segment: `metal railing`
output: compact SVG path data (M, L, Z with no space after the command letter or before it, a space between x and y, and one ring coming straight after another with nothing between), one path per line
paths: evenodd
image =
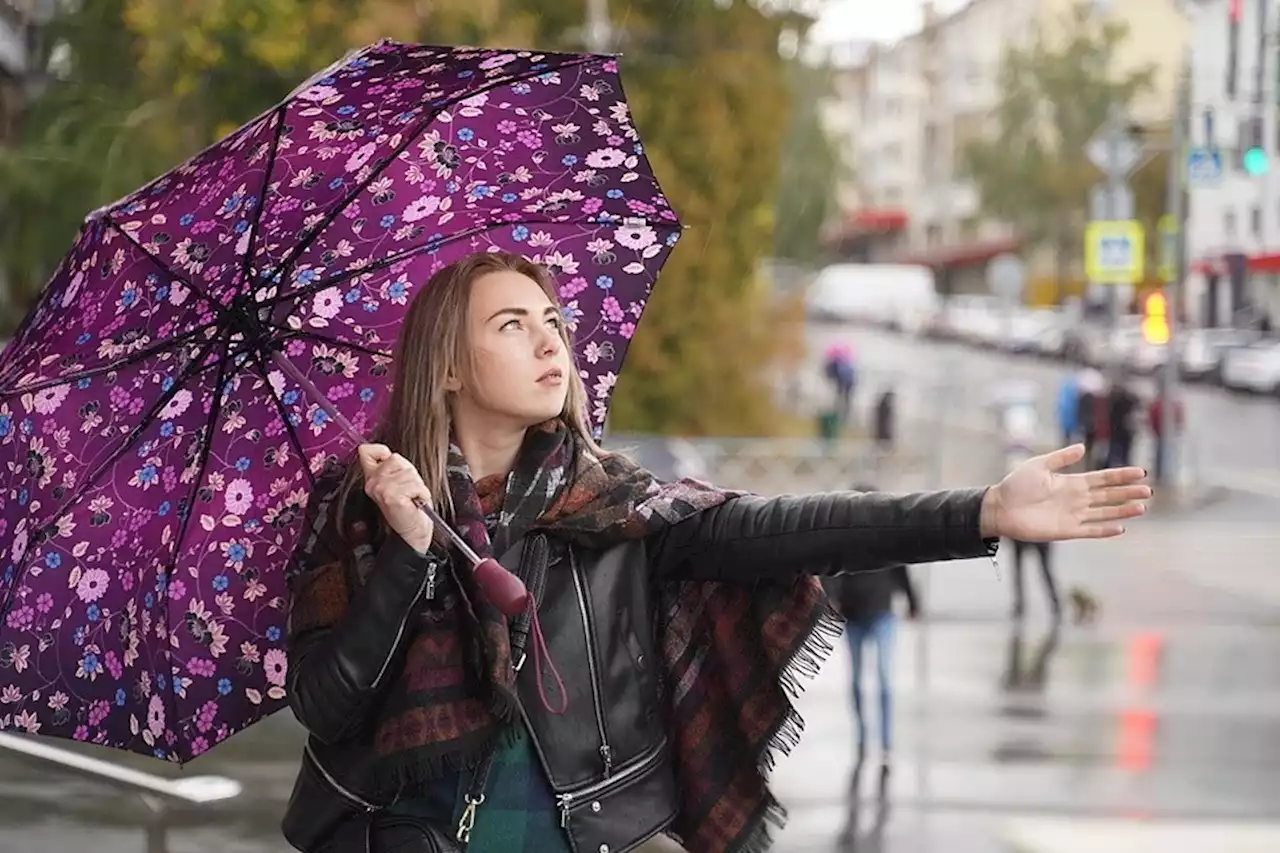
M53 766L60 772L80 777L137 795L148 811L148 818L145 822L146 853L167 853L168 816L173 805L204 806L238 797L242 791L241 783L222 776L206 775L172 779L151 774L54 746L44 740L33 737L0 732L0 750L40 761Z

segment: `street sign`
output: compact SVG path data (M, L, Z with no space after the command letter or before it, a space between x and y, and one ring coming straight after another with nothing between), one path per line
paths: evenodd
M1159 250L1157 275L1165 282L1172 282L1177 274L1177 253L1178 225L1173 216L1165 214L1158 222Z
M1025 284L1025 265L1017 256L1009 253L1003 253L992 259L986 268L986 279L990 291L1004 301L1012 303L1020 301Z
M1221 181L1223 174L1223 160L1221 151L1202 147L1190 149L1187 156L1187 182L1189 187L1198 188L1217 186Z
M1107 186L1105 182L1092 185L1089 195L1090 220L1129 220L1135 218L1134 207L1134 197L1131 189L1127 183L1118 185L1115 195L1115 211L1108 211Z
M1084 151L1091 163L1105 174L1128 175L1144 158L1144 149L1141 141L1126 133L1117 134L1115 141L1116 145L1113 153L1109 130L1104 126L1086 143Z
M1143 280L1145 250L1143 229L1140 223L1131 220L1127 221L1095 221L1088 224L1085 231L1085 275L1090 281L1107 284L1135 284Z

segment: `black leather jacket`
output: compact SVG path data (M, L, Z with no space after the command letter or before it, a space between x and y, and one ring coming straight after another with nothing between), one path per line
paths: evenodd
M916 563L994 555L996 542L979 537L979 512L984 489L908 495L837 493L781 498L741 497L688 519L647 540L634 541L603 552L590 552L538 534L527 537L499 560L512 569L523 559L547 559L549 568L539 613L549 652L564 677L569 700L566 714L551 715L538 699L531 666L520 670L517 686L534 743L560 804L563 823L578 853L624 853L668 826L677 811L677 788L661 713L651 594L654 579L674 576L736 582L783 581L798 575L879 569L895 563ZM378 809L360 790L373 751L358 733L375 706L379 678L398 665L397 654L406 641L404 629L426 584L426 561L394 536L384 547L361 596L352 601L347 619L335 629L304 636L291 653L289 697L294 712L310 733L302 769L284 821L285 837L301 849L299 826L331 819L324 810L356 805L367 812ZM712 567L733 575L699 575Z

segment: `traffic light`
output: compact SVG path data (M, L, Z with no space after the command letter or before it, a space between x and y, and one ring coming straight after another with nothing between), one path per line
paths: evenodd
M1144 339L1147 343L1155 345L1163 345L1168 343L1170 336L1167 299L1162 291L1155 291L1148 294L1145 298L1141 331Z
M1252 117L1250 121L1248 141L1248 145L1242 154L1241 166L1248 175L1256 177L1265 175L1269 170L1269 158L1264 143L1265 139L1263 122L1261 117Z

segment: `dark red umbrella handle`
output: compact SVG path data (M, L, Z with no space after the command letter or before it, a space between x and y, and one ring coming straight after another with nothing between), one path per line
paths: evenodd
M508 618L524 612L529 597L527 589L520 579L508 571L492 558L481 558L459 533L446 523L434 508L424 502L418 502L418 506L429 518L436 529L442 531L446 536L472 564L477 585L486 598ZM277 350L272 353L272 361L303 387L313 400L356 445L363 444L367 441L344 414L334 406L306 375L281 352Z
M507 617L514 617L524 611L529 597L527 589L522 581L493 558L481 558L455 529L449 526L432 507L424 502L417 502L418 507L429 517L436 528L442 531L472 564L476 584L487 600Z

